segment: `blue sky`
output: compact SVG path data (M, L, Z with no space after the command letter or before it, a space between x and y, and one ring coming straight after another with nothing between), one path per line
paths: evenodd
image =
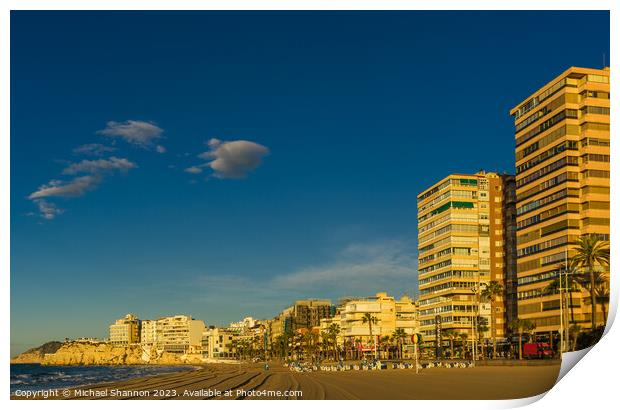
M11 25L11 340L13 353L54 338L106 335L108 323L130 311L144 318L187 313L213 324L224 324L247 315L270 318L296 298L367 295L384 289L397 296L416 291L416 194L449 173L485 170L514 172L513 133L509 109L571 65L601 67L609 57L609 14L605 12L237 12L97 12L12 12Z

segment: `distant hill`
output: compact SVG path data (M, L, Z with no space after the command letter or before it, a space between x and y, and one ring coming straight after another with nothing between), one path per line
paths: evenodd
M40 363L45 355L46 354L56 353L63 344L62 342L56 341L50 341L42 345L28 350L12 358L10 363L14 364Z

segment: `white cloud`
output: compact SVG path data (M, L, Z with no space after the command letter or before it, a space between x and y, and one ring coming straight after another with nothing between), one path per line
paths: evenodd
M136 164L124 158L111 157L107 159L89 160L84 160L80 162L72 164L65 168L62 173L66 175L73 175L83 173L89 173L93 174L97 173L115 171L115 170L124 171L137 167Z
M210 150L199 155L199 158L211 161L206 164L213 170L213 175L218 178L243 178L251 171L257 168L262 162L262 158L269 153L269 149L262 145L247 140L223 141L213 138L208 143Z
M39 209L40 215L45 219L49 220L54 219L58 215L62 214L65 210L60 209L54 204L47 201L43 199L35 199L34 201L37 205Z
M197 174L202 173L202 168L201 168L197 166L193 166L186 168L184 171L191 174Z
M131 120L123 122L109 121L106 125L105 129L98 131L99 134L110 137L118 137L123 139L130 143L144 147L150 147L154 143L152 142L162 137L163 130L156 125L150 122Z
M28 198L32 200L39 198L50 197L75 197L84 195L88 191L92 190L102 181L103 177L99 174L76 177L68 182L53 180L47 184L42 186L36 191L30 194Z
M89 144L84 144L72 150L75 155L100 156L101 156L107 153L116 151L116 148L97 143L91 143Z
M163 146L161 145L157 145L156 147L156 151L161 154L166 153L167 149Z

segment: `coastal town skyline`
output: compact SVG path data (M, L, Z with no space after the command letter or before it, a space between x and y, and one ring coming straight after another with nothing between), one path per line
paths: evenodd
M299 15L294 13L228 14L166 14L168 29L153 39L140 38L121 46L125 33L160 22L162 13L109 14L119 29L104 40L97 31L105 23L87 14L69 13L53 18L13 13L12 28L17 47L13 52L11 228L11 354L53 339L104 336L109 320L131 312L146 318L186 313L220 326L247 316L270 318L296 299L370 296L382 290L393 296L418 296L416 195L452 173L475 173L481 169L514 174L514 124L508 110L570 66L601 67L609 50L609 13L560 12L564 18L549 22L546 12L470 13L465 23L458 13L388 13L372 16L375 31L368 31L365 13ZM485 46L542 35L517 30L522 24L535 25L552 34L569 20L600 30L598 48L579 38L550 50L526 49L516 58L511 47L488 53ZM32 25L63 26L44 39L27 34ZM223 31L229 35L225 42L204 41ZM48 74L33 79L42 68L33 59L41 60ZM73 49L63 51L62 41L73 41ZM321 18L322 33L310 30ZM245 27L234 34L227 25ZM496 36L485 37L490 25ZM278 34L286 29L288 41ZM70 35L79 29L80 40Z

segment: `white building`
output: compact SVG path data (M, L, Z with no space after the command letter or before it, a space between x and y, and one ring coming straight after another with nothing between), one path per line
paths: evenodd
M195 353L201 351L202 347L202 336L205 329L205 325L203 321L194 319L191 316L181 315L161 318L157 320L156 329L156 345L159 350L175 353Z
M157 320L143 320L141 323L141 334L140 332L141 337L140 342L143 346L147 347L151 347L156 345L157 341Z

